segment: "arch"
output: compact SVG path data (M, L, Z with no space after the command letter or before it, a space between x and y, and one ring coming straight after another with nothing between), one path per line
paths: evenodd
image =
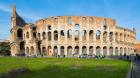
M67 56L72 56L72 46L68 46L67 49Z
M75 24L74 28L75 30L79 30L80 28L79 24Z
M33 37L36 38L36 32L33 32Z
M38 38L40 41L40 33L38 33Z
M115 50L115 55L116 55L120 54L118 52L118 47L116 47Z
M82 33L82 41L86 41L86 30L83 30Z
M54 46L54 56L57 56L58 54L58 50L57 46Z
M24 42L20 42L20 51L23 52L24 52L25 48L25 43Z
M26 32L26 38L29 38L29 32Z
M105 30L103 33L103 41L106 42L107 42L107 32Z
M75 41L79 41L79 31L77 29L75 32Z
M107 26L105 26L107 25L103 26L103 30L107 30Z
M110 56L113 56L113 47L110 47L109 50Z
M96 49L96 55L99 56L101 51L100 46L97 46Z
M93 39L94 34L93 30L90 30L89 33L89 40L92 41L93 41L94 37Z
M42 35L43 40L47 39L46 38L46 32L43 32Z
M68 19L68 24L71 25L72 25L72 18L70 16Z
M110 42L113 42L113 32L110 32L109 34L109 38Z
M120 41L123 41L123 35L124 34L120 33Z
M48 25L48 30L51 30L52 29L51 25Z
M54 32L54 40L57 41L58 41L58 33L56 29Z
M48 56L52 56L53 55L52 48L51 46L48 46L47 53Z
M124 48L120 47L120 55L124 54L123 53L123 49Z
M51 41L51 37L52 35L50 31L48 33L48 41Z
M115 36L115 41L118 42L118 33L116 31Z
M47 55L47 52L46 47L42 47L42 53L43 55Z
M89 55L93 55L93 46L90 46L89 49Z
M72 40L72 30L70 28L67 32L67 35L68 39Z
M64 52L64 46L61 46L60 49L60 55L62 56L66 55L64 54L65 50Z
M26 47L26 55L29 55L29 47Z
M82 54L87 54L87 50L86 46L83 46L82 49Z
M30 54L33 55L34 55L34 47L32 45L30 49Z
M75 46L75 50L73 51L75 51L74 55L78 55L79 53L79 46Z
M103 55L107 56L107 47L105 45L103 48Z
M61 30L60 32L61 36L65 36L64 31L65 30Z
M98 30L96 32L96 40L99 41L100 40L101 32L102 31Z
M17 32L17 37L22 38L23 38L23 30L22 29L18 29Z

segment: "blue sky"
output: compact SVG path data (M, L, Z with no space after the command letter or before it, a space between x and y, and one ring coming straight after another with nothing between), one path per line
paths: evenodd
M133 29L132 28L134 27L136 29L137 33L137 40L140 40L140 30L139 32L140 26L140 0L0 0L0 39L4 39L8 38L10 34L11 22L11 13L12 9L11 7L13 2L16 6L18 14L24 18L26 22L30 22L33 23L37 20L41 19L42 18L46 18L50 16L66 16L75 15L82 16L80 15L87 16L97 16L102 17L113 18L117 20L117 25L127 28Z

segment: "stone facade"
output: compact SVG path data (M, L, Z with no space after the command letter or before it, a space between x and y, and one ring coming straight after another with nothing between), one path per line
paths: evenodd
M130 30L130 29L123 28L118 26L117 25L115 20L110 18L106 18L91 16L61 16L51 17L43 19L37 21L33 24L29 23L25 23L25 22L16 12L15 6L13 6L12 19L11 40L11 52L12 56L20 55L31 56L50 56L48 57L55 56L60 56L73 57L73 56L77 57L80 55L103 55L108 56L121 55L125 55L123 54L129 55L134 53L135 45L134 43L136 39L136 34L135 29Z

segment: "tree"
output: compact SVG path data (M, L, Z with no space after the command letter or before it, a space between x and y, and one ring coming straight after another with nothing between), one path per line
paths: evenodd
M10 54L10 43L8 42L1 42L0 45L0 55L9 56Z

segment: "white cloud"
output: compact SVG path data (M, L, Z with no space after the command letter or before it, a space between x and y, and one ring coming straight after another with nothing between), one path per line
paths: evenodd
M25 11L18 9L16 9L17 13L22 17L30 19L35 21L36 20L40 19L42 17L40 17L35 14L32 13L34 12L27 12L24 10ZM6 4L3 3L3 5L1 2L0 6L0 10L8 13L12 13L12 5Z

